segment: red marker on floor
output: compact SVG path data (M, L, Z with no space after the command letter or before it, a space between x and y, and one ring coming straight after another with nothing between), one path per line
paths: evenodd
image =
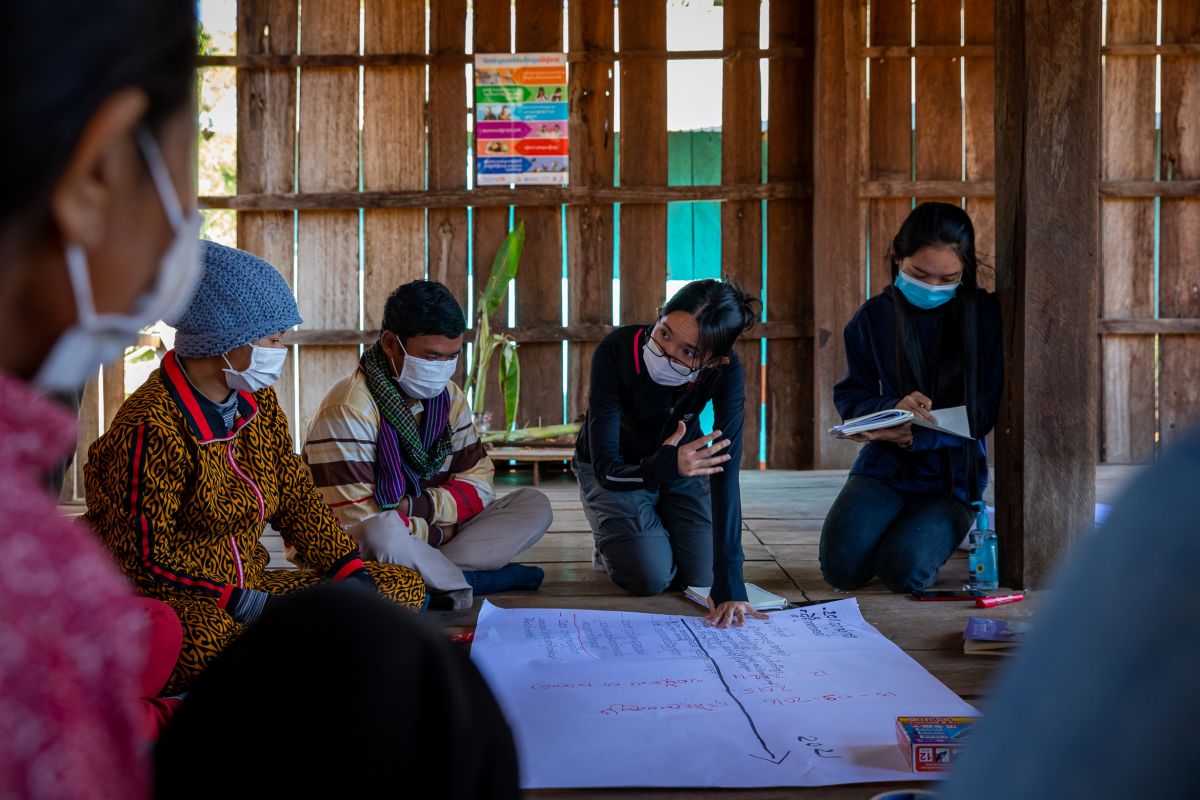
M976 607L981 608L989 608L1004 604L1019 602L1024 599L1023 593L1016 593L1007 595L978 598L975 603Z
M450 637L451 641L462 643L472 643L474 638L474 633L465 633L451 634Z

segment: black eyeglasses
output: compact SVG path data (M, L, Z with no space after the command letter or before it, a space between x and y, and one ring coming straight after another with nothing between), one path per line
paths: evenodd
M690 377L693 373L701 370L710 365L712 361L707 362L698 366L693 366L680 361L669 355L662 346L654 337L652 333L647 335L647 346L651 353L658 357L665 358L669 366L679 375Z

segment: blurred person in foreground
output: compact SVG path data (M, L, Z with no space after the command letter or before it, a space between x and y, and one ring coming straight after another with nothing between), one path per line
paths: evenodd
M178 0L60 0L54 3L13 2L0 5L0 68L6 76L1 96L8 118L0 131L0 151L8 154L6 191L0 198L0 743L0 798L147 798L151 787L147 741L155 736L176 704L157 697L179 655L180 621L165 603L136 596L94 534L57 513L56 498L46 491L47 475L76 444L74 419L49 397L77 392L106 363L120 358L142 329L187 307L199 276L199 220L194 198L196 20L194 3ZM331 628L327 620L365 605L384 603L393 619L381 629L400 638L368 653L361 637L344 669L362 669L364 661L399 674L398 658L442 665L429 636L409 633L394 617L405 612L363 592L347 605L328 604L317 621L290 617L309 607L292 605L271 615L283 623L309 626L302 656L323 648L316 636L365 635L358 620ZM481 762L497 788L467 796L515 797L515 762L493 699L464 666L443 670L439 691L467 702L493 733L478 740L492 750ZM309 698L340 690L344 707L366 715L370 710L347 682L333 684L331 656L268 673L260 667L273 652L270 625L263 623L268 653L245 667L234 661L220 673L238 678L224 698L242 698L248 685L274 695L270 681L303 674ZM366 726L314 729L325 707L295 699L296 707L314 710L307 728L270 728L272 741L301 742L317 751ZM193 759L178 782L212 789ZM431 684L395 684L395 690L425 695ZM205 710L203 693L187 705L190 719ZM355 770L344 760L328 764L339 776ZM462 747L446 748L457 737L430 740L456 755ZM373 770L379 784L395 789L395 779ZM253 632L243 639L246 648L263 647ZM227 764L230 750L226 735L219 740ZM258 732L273 721L254 720ZM296 774L314 773L311 762ZM421 731L439 731L431 721Z
M1200 433L1185 438L1132 484L1095 534L1072 551L1031 634L984 707L984 721L943 794L944 800L980 800L1060 798L1153 798L1159 800L1194 798L1200 790L1200 767L1192 735L1200 710L1200 638L1195 634L1200 608L1193 580L1200 555L1200 539L1190 521L1200 516Z
M166 605L136 597L93 535L57 513L55 498L46 491L46 476L76 444L74 419L46 395L75 392L107 362L120 358L141 330L187 302L198 270L195 249L200 220L195 208L192 167L196 137L194 95L196 39L195 5L184 0L60 0L54 3L6 2L0 10L0 70L6 75L0 101L8 117L0 132L0 151L7 155L5 191L0 198L0 742L0 798L141 798L150 784L144 746L169 714L173 703L156 697L179 650L179 621Z

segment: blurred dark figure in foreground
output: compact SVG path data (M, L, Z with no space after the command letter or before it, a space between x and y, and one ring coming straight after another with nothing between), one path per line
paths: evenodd
M1200 550L1196 519L1200 517L1200 431L1185 439L1129 488L1096 534L1072 553L1045 611L1037 617L1035 630L985 706L985 720L943 796L944 800L1038 800L1042 798L1153 798L1157 800L1196 798L1200 792L1200 760L1195 757L1194 733L1200 713L1200 603L1195 578Z
M210 798L215 787L236 787L235 795L247 797L319 797L392 798L402 796L503 800L519 797L516 752L511 732L480 673L438 627L366 590L334 584L284 597L201 674L160 740L156 752L156 795L160 798ZM250 731L254 765L230 755L235 730Z

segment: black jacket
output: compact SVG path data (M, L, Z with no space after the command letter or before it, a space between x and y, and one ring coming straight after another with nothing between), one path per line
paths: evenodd
M651 326L634 325L617 328L598 345L592 360L588 411L575 448L580 461L591 465L602 488L612 491L650 489L679 479L676 447L663 445L683 420L687 428L682 444L703 437L698 416L711 399L715 410L715 428L731 441L723 471L710 477L714 544L714 576L711 595L715 602L746 599L742 570L739 464L741 459L745 392L744 372L736 354L730 355L730 363L703 370L695 382L675 389L656 384L644 370L642 349Z
M850 473L879 478L901 491L930 494L950 492L962 503L979 498L988 484L986 437L996 424L1003 381L1002 331L999 305L994 295L980 289L977 304L977 378L974 441L913 426L913 443L908 450L886 442L870 442L863 447ZM834 402L844 420L892 408L904 397L898 374L895 322L895 303L906 302L891 285L862 305L845 329L847 376L834 387ZM935 354L942 323L956 299L934 310L911 309L911 319L924 353ZM950 397L931 397L935 410L963 404L961 391ZM968 487L969 459L975 459L976 486ZM936 362L928 364L932 373L946 367Z

